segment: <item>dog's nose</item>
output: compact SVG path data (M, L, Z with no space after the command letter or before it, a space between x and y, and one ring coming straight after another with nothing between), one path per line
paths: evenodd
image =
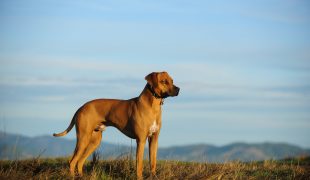
M179 87L175 87L176 95L177 96L178 96L180 89Z

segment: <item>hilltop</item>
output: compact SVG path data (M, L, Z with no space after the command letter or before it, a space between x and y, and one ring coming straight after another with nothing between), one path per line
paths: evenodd
M165 148L159 148L158 153L158 159L165 160L193 161L196 162L226 162L236 160L245 162L261 160L275 159L282 159L290 157L310 156L310 150L301 148L293 145L282 143L258 143L254 144L242 143L233 143L225 146L216 146L204 144L200 144L183 146L176 146ZM0 159L24 159L36 157L64 157L72 155L75 145L75 140L71 140L64 138L55 138L51 136L46 136L30 137L14 134L0 132ZM113 159L128 155L131 151L134 155L135 149L128 146L102 142L100 150L100 157L107 159Z
M309 179L310 175L310 158L299 158L297 159L289 159L277 161L265 161L244 163L244 162L210 163L200 163L176 161L158 161L158 165L156 174L157 178L155 179L188 179L192 180L205 179ZM68 166L68 158L49 158L51 159L33 158L35 159L14 161L6 160L0 160L0 179L55 179L72 179L69 173ZM95 179L104 179L108 180L117 179L135 179L135 161L124 158L120 158L122 159L93 161L87 162L84 171L84 176L77 178L82 180ZM144 178L149 179L150 173L147 162L146 160L144 163Z

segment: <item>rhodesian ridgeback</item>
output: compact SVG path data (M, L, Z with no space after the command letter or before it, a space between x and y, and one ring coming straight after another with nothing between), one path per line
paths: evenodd
M75 169L77 164L78 175L82 175L83 171L83 165L88 156L97 148L101 141L102 133L107 126L114 126L127 136L133 139L136 139L137 146L136 153L136 174L139 179L142 178L143 164L143 157L145 144L147 139L149 143L149 151L150 167L152 175L154 176L156 172L156 160L158 144L158 139L162 122L161 119L161 107L164 99L170 96L178 96L180 88L174 85L172 79L167 72L153 72L144 78L148 82L139 96L128 100L106 99L98 99L90 101L86 103L76 111L68 128L60 134L52 134L56 137L66 135L73 127L75 124L77 140L75 150L71 160L70 161L70 171L73 176L75 175Z

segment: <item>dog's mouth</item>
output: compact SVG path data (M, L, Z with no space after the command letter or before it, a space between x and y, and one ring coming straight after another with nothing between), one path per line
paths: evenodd
M165 92L162 96L164 98L171 96L170 97L178 96L180 89L179 87L174 86L173 90L169 92Z
M167 93L163 93L162 96L162 98L166 98L170 96L172 96Z

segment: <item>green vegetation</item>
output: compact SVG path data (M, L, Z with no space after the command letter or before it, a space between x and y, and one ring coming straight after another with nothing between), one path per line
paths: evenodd
M158 179L310 179L310 158L305 156L304 158L288 159L277 161L272 160L268 161L251 162L247 163L239 162L215 163L198 163L174 161L158 161L157 176ZM8 160L4 160L0 161L0 179L72 179L69 174L68 165L68 158L62 158L44 159L36 158L38 159L12 161ZM77 179L135 179L135 163L127 158L112 160L98 160L94 158L87 163L84 171L85 173L83 177ZM151 175L148 167L148 161L145 161L144 176L146 179Z

